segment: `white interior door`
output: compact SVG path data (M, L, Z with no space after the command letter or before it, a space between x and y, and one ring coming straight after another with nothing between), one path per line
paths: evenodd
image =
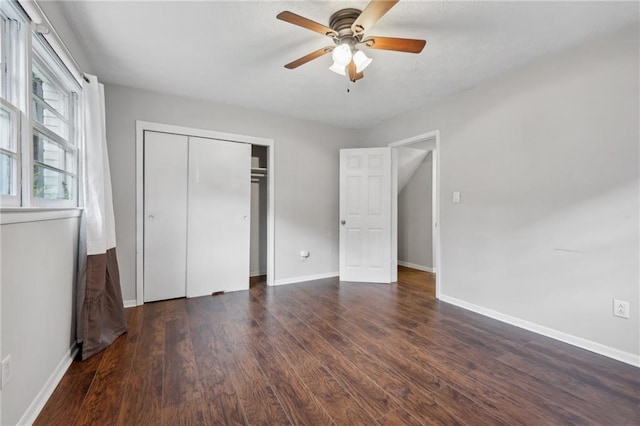
M187 297L209 295L215 292L249 289L250 248L251 146L247 144L192 137L189 140L189 166L187 252Z
M351 281L391 283L391 149L387 148L346 149L340 150L340 281Z
M144 302L176 298L186 296L187 211L188 137L179 135L145 131L144 137Z

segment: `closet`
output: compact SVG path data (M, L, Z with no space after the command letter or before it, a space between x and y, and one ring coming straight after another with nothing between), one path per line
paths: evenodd
M249 288L251 208L252 148L250 144L164 133L145 131L144 136L144 302L183 297L194 297Z

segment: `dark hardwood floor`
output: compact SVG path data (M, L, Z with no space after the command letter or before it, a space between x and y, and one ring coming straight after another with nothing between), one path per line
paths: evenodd
M105 351L84 362L74 361L35 424L60 425L301 424L306 425L397 424L548 425L587 424L612 425L640 424L640 369L472 313L434 299L433 275L401 267L398 285L339 283L337 278L277 287L254 286L248 291L191 299L179 299L127 309L129 331Z

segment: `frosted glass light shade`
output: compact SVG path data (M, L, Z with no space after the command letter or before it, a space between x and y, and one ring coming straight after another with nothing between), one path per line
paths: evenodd
M332 56L334 63L345 66L351 62L352 56L351 47L347 44L341 44L333 49Z
M353 60L356 66L356 72L358 73L364 70L372 61L372 59L368 57L361 51L356 51L356 52L353 56Z
M332 71L343 76L346 76L346 72L345 70L346 66L345 65L341 65L335 62L334 62L332 66L328 68Z

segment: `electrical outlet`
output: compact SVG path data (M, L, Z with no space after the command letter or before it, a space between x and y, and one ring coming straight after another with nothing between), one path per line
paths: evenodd
M613 301L613 315L617 317L626 318L624 319L629 319L630 315L630 311L629 302L615 299Z
M11 355L8 355L3 361L2 359L1 368L1 384L0 389L4 389L11 378Z

